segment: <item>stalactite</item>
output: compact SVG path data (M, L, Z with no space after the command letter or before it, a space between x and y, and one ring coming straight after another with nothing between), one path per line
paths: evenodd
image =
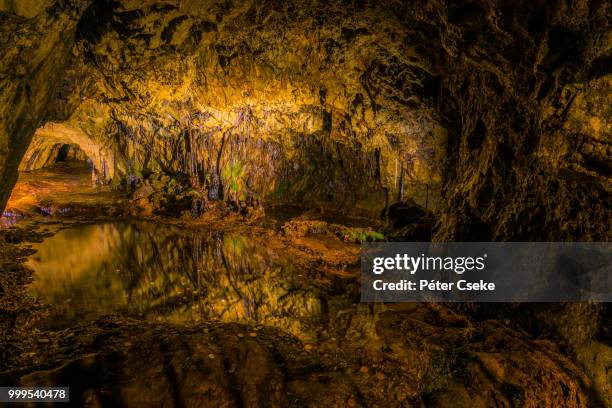
M404 187L404 168L405 167L401 166L400 171L399 182L398 197L398 201L401 202L403 201Z

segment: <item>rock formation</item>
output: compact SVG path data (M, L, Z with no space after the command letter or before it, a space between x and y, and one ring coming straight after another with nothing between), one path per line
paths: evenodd
M195 202L228 201L239 208L291 203L348 214L389 217L390 208L409 220L413 213L427 219L426 230L403 235L429 237L439 241L609 241L611 228L612 40L610 1L602 0L505 1L501 0L333 0L329 1L267 0L59 0L32 1L0 0L0 209L4 209L21 167L55 155L58 144L76 145L89 158L101 182L131 191L135 208L157 192ZM389 338L388 349L404 350L413 330L435 337L443 326L442 344L419 344L431 359L441 348L458 353L439 357L463 375L431 389L403 390L415 401L440 406L455 401L491 406L491 400L520 405L536 404L546 396L551 405L586 406L593 401L609 404L610 334L601 328L610 308L590 305L559 305L525 310L507 305L515 317L537 323L529 334L492 323L506 308L471 306L414 311L414 318L388 313L376 330ZM250 339L274 369L260 382L243 384L245 405L261 397L253 389L262 384L280 406L290 398L307 403L313 390L332 382L345 391L340 402L321 392L321 404L348 403L369 387L344 383L338 367L319 366L286 371L282 342L273 335L270 348ZM96 363L111 364L113 327L99 327L105 348ZM232 337L228 344L246 354L225 359L228 365L257 360ZM534 338L550 329L566 342L559 349ZM228 392L245 373L226 376L219 392ZM213 335L197 333L186 337L195 349L201 339L215 343ZM478 379L489 395L481 398L467 380ZM563 355L566 350L583 367L588 367L590 379ZM291 383L293 395L287 395L269 380ZM120 363L121 374L140 386L127 364ZM222 340L243 328L218 329ZM162 329L170 345L177 342L174 331ZM155 342L155 326L148 327L146 341ZM527 386L545 374L540 388ZM362 401L386 400L387 393L380 396ZM397 404L410 400L396 393ZM150 349L138 344L139 356ZM127 331L138 330L128 321ZM592 386L597 396L587 395Z
M212 199L219 198L324 202L345 210L356 208L372 213L406 197L414 197L420 205L439 210L438 239L605 239L609 234L610 26L607 1L559 1L543 3L454 2L424 1L406 3L353 1L299 3L266 1L218 2L214 1L146 2L98 0L91 2L50 1L26 7L20 2L4 2L2 16L2 119L0 161L2 180L0 206L6 203L20 161L36 129L46 122L58 122L82 135L80 144L108 179L145 179L150 173L184 173Z

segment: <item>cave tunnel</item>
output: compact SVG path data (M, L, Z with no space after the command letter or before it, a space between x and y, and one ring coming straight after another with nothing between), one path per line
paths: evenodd
M78 145L59 143L55 143L25 155L20 166L19 171L31 171L52 166L59 163L65 163L73 161L78 161L85 162L89 160L83 151L79 147Z
M109 150L93 140L80 130L58 124L48 123L36 130L33 138L18 167L18 180L9 197L4 213L5 224L13 224L19 219L37 214L49 215L79 211L91 211L92 207L103 205L107 196L112 192L110 186L117 170L116 160Z
M370 302L364 292L370 248L386 245L520 243L598 244L606 247L607 270L591 255L588 272L570 256L553 266L575 281L609 282L612 145L611 5L606 1L556 0L550 2L342 0L325 1L218 0L52 0L36 1L0 0L0 359L0 387L67 387L74 406L357 406L472 407L509 406L612 407L612 317L609 285L595 297L566 301L445 301L440 297ZM535 248L529 258L549 259Z

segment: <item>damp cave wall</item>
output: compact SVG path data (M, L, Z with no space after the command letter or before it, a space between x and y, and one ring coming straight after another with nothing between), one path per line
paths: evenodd
M290 141L314 135L324 146L340 146L385 160L371 184L393 202L398 198L397 167L414 160L414 152L432 149L438 155L417 157L420 178L439 171L440 182L430 184L439 191L435 240L609 240L610 224L611 43L610 6L606 1L434 1L396 2L342 1L312 4L276 2L124 2L49 2L35 15L22 16L15 7L2 9L2 127L0 131L0 207L4 206L15 181L19 163L36 129L44 122L62 122L84 131L97 144L120 151L125 171L140 162L129 155L155 145L163 151L166 142L192 126L196 112L199 134L212 134L210 145L218 146L224 135L237 133L237 117L251 108L257 126L247 135L275 145L293 154ZM121 133L146 135L143 142L116 136ZM337 154L330 157L331 166L348 159ZM275 162L267 155L260 163ZM359 166L352 174L366 174ZM354 176L355 185L365 181ZM213 157L218 148L206 152Z
M23 10L18 2L4 2L0 11L0 142L0 209L4 209L17 178L19 165L37 128L42 124L49 107L56 95L73 43L78 18L84 9L83 5L63 6L59 4L50 5L44 12L40 10L38 15L30 15L40 4L29 2ZM21 11L22 15L14 14Z

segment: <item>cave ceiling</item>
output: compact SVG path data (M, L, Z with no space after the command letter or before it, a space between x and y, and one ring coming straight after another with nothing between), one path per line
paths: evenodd
M555 224L553 235L575 234L579 224L567 221L573 208L583 208L587 224L610 223L586 207L606 208L610 186L610 57L611 53L610 4L602 1L509 2L483 1L466 2L330 1L54 1L1 3L2 28L0 162L2 185L0 202L3 206L31 138L53 125L75 130L116 172L174 170L168 146L182 134L206 135L212 153L231 137L277 147L263 154L247 146L245 155L258 164L280 161L289 163L304 155L302 138L317 140L317 148L328 153L333 165L315 164L331 174L327 188L336 192L340 178L354 190L361 184L380 192L379 205L404 198L398 180L404 168L411 174L412 192L422 206L426 190L439 200L440 238L470 236L483 239L534 234L533 229L514 228L527 220ZM292 171L287 163L270 170L275 173ZM367 170L375 160L378 169ZM335 174L339 161L343 170Z

